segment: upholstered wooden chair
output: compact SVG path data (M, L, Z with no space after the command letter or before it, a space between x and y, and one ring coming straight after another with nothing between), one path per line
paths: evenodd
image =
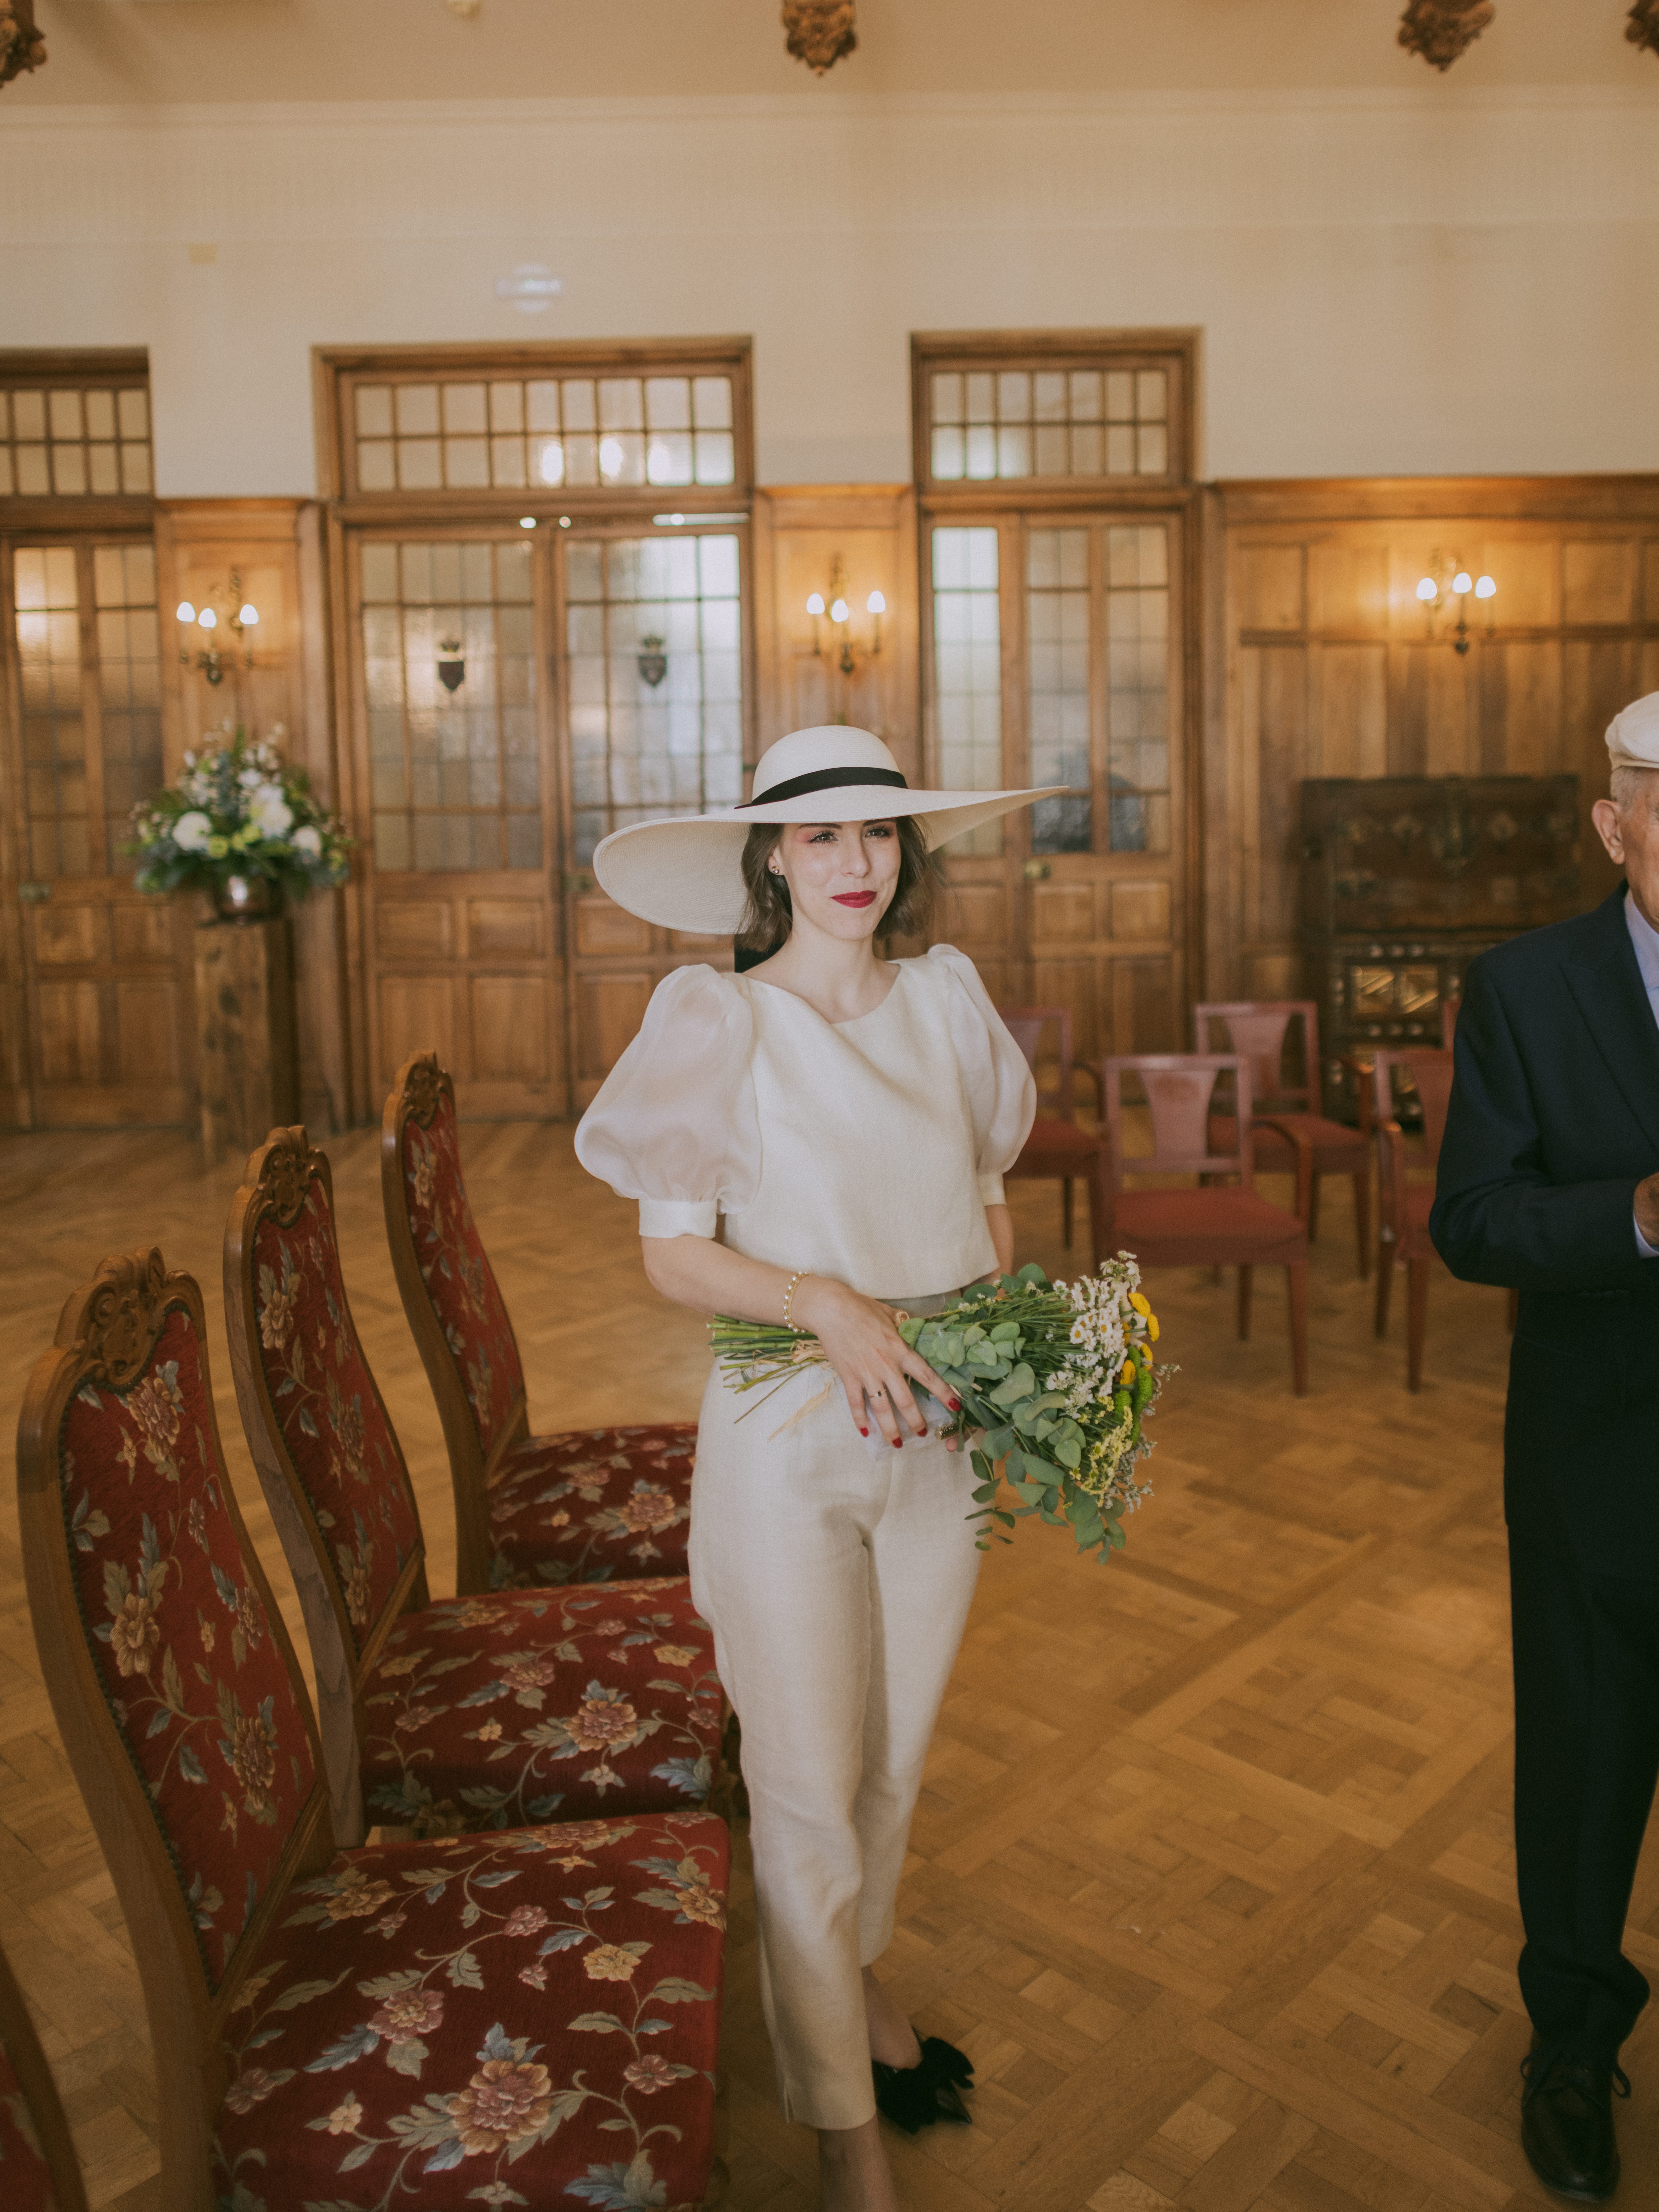
M1024 1053L1041 1087L1045 1066L1041 1059L1047 1031L1054 1031L1055 1080L1050 1091L1039 1091L1037 1116L1018 1160L1007 1172L1008 1178L1060 1180L1062 1185L1063 1237L1068 1249L1073 1241L1074 1182L1081 1176L1088 1185L1093 1267L1097 1268L1109 1249L1104 1239L1104 1139L1101 1133L1091 1133L1076 1121L1073 1017L1067 1008L1015 1006L996 1010ZM1092 1064L1082 1063L1082 1070L1099 1098L1099 1077Z
M1450 1099L1454 1067L1450 1051L1425 1048L1374 1053L1372 1115L1378 1145L1379 1213L1375 1330L1380 1339L1387 1334L1395 1270L1404 1266L1407 1279L1407 1382L1413 1393L1421 1389L1430 1272L1436 1257L1429 1233L1429 1217L1434 1197L1432 1170L1437 1167ZM1399 1116L1396 1095L1403 1081L1415 1092L1420 1106L1423 1140L1419 1148L1408 1147ZM1415 1171L1431 1170L1429 1181L1413 1180Z
M35 1364L19 1425L18 1469L22 1548L33 1621L52 1704L130 1929L154 2046L161 2155L160 2201L172 2212L286 2212L302 2204L414 2202L432 2212L466 2212L481 2201L539 2205L624 2201L693 2205L719 2194L714 2091L728 1838L723 1822L695 1810L337 1850L313 1717L282 1620L239 1516L216 1425L200 1289L154 1251L107 1262L66 1304L54 1345Z
M1312 1176L1313 1146L1292 1123L1283 1127L1297 1161L1297 1208L1289 1214L1254 1191L1250 1133L1254 1120L1250 1061L1243 1054L1114 1055L1101 1062L1109 1151L1107 1177L1109 1249L1130 1249L1145 1267L1237 1266L1239 1339L1249 1337L1254 1267L1279 1264L1285 1267L1295 1395L1305 1395L1308 1385L1306 1328L1307 1187ZM1152 1134L1152 1152L1130 1157L1125 1148L1124 1080L1137 1077L1145 1094ZM1225 1078L1231 1078L1236 1111L1224 1121L1231 1141L1223 1149L1213 1141L1215 1093ZM1126 1176L1190 1174L1202 1178L1199 1188L1125 1188Z
M87 2212L87 2200L82 2172L58 2089L20 1989L3 1951L0 1951L0 2202L8 2212Z
M1352 1180L1358 1270L1363 1279L1370 1266L1370 1142L1363 1133L1318 1113L1321 1060L1316 1003L1310 1001L1237 1001L1201 1003L1194 1008L1194 1045L1200 1054L1218 1048L1249 1058L1257 1111L1252 1133L1253 1162L1257 1172L1297 1174L1299 1157L1285 1130L1294 1127L1312 1146L1312 1176L1307 1224L1310 1241L1316 1240L1322 1177L1328 1174L1347 1175ZM1301 1073L1292 1080L1285 1067L1286 1048L1296 1026L1300 1025ZM1217 1116L1212 1138L1224 1149L1231 1144L1224 1114Z
M420 1516L400 1446L355 1327L341 1274L329 1163L300 1127L276 1133L252 1158L231 1207L224 1252L227 1317L239 1403L252 1455L301 1595L317 1670L325 1751L339 1833L356 1841L366 1817L434 1832L706 1803L717 1778L724 1711L709 1631L696 1612L684 1577L430 1599Z
M440 1411L455 1497L459 1591L685 1574L695 1423L661 1423L531 1436L523 1373L512 1323L474 1222L462 1178L453 1082L433 1053L405 1061L384 1107L382 1136L382 1193L388 1237L400 1295Z

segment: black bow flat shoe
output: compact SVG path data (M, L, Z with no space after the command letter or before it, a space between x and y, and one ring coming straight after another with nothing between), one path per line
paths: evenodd
M1522 2118L1522 2146L1537 2178L1552 2191L1579 2203L1602 2203L1612 2198L1618 2185L1620 2168L1612 2113L1612 2095L1629 2097L1629 2082L1620 2068L1535 2044L1522 2068L1526 2080Z
M912 2068L901 2069L872 2060L872 2072L878 2112L909 2135L941 2119L971 2125L971 2117L962 2100L961 2090L973 2085L973 2065L964 2053L939 2038L928 2037L921 2040L921 2060Z

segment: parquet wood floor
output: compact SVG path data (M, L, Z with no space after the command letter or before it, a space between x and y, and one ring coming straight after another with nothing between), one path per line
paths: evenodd
M1076 1560L1063 1535L1031 1526L990 1557L929 1766L887 1972L921 2026L965 2045L980 2069L975 2126L893 2146L903 2201L916 2212L1504 2212L1541 2203L1518 2146L1517 2067L1528 2039L1513 1971L1518 1938L1509 1829L1509 1681L1498 1446L1506 1352L1501 1294L1434 1281L1426 1389L1407 1395L1401 1330L1376 1346L1335 1182L1311 1283L1312 1393L1291 1399L1282 1298L1270 1277L1258 1284L1255 1344L1234 1341L1231 1292L1196 1270L1150 1283L1180 1373L1159 1420L1154 1496L1109 1569ZM141 1998L109 1878L62 1755L34 1662L9 1484L0 1502L0 1935L38 2011L98 2206L159 2212L152 2081ZM695 1413L705 1364L699 1322L659 1304L641 1273L630 1212L575 1167L568 1126L469 1127L469 1185L520 1334L538 1427ZM204 1173L189 1143L167 1133L0 1142L7 1270L0 1282L0 1417L10 1433L24 1377L67 1295L105 1253L155 1241L218 1297L220 1235L234 1175ZM436 1416L402 1319L380 1223L376 1136L362 1132L333 1145L349 1295L416 1473L439 1591L453 1578L448 1487ZM756 1986L751 1910L739 1870L727 2009L733 2212L810 2212L813 2142L777 2115ZM1620 2114L1629 2205L1659 2203L1659 2027L1650 2014L1626 2052L1635 2094ZM288 1583L240 1435L220 1332L215 1382L240 1497L278 1590ZM1020 1254L1062 1272L1057 1191L1016 1185ZM1659 1967L1659 1859L1650 1852L1638 1886L1629 1945L1639 1964Z

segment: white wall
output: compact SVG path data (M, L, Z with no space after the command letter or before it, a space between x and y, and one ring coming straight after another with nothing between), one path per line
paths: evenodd
M1659 469L1659 66L1650 87L1397 91L804 96L159 107L27 105L0 110L0 345L148 344L155 403L158 490L167 495L304 494L316 488L308 349L319 343L749 332L755 338L762 481L894 481L909 476L907 336L914 329L1178 325L1204 331L1200 467L1210 476ZM562 301L533 319L494 299L494 279L526 258L547 262L565 283ZM191 243L216 246L216 262L192 264Z

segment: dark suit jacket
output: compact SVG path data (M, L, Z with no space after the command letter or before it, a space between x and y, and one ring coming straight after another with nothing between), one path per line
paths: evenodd
M1455 1275L1521 1291L1504 1429L1506 1517L1559 1538L1589 1566L1659 1578L1659 1262L1640 1259L1632 1222L1635 1185L1659 1168L1659 1035L1626 924L1623 886L1590 914L1516 938L1471 963L1455 1038L1455 1077L1431 1220L1432 1240Z

